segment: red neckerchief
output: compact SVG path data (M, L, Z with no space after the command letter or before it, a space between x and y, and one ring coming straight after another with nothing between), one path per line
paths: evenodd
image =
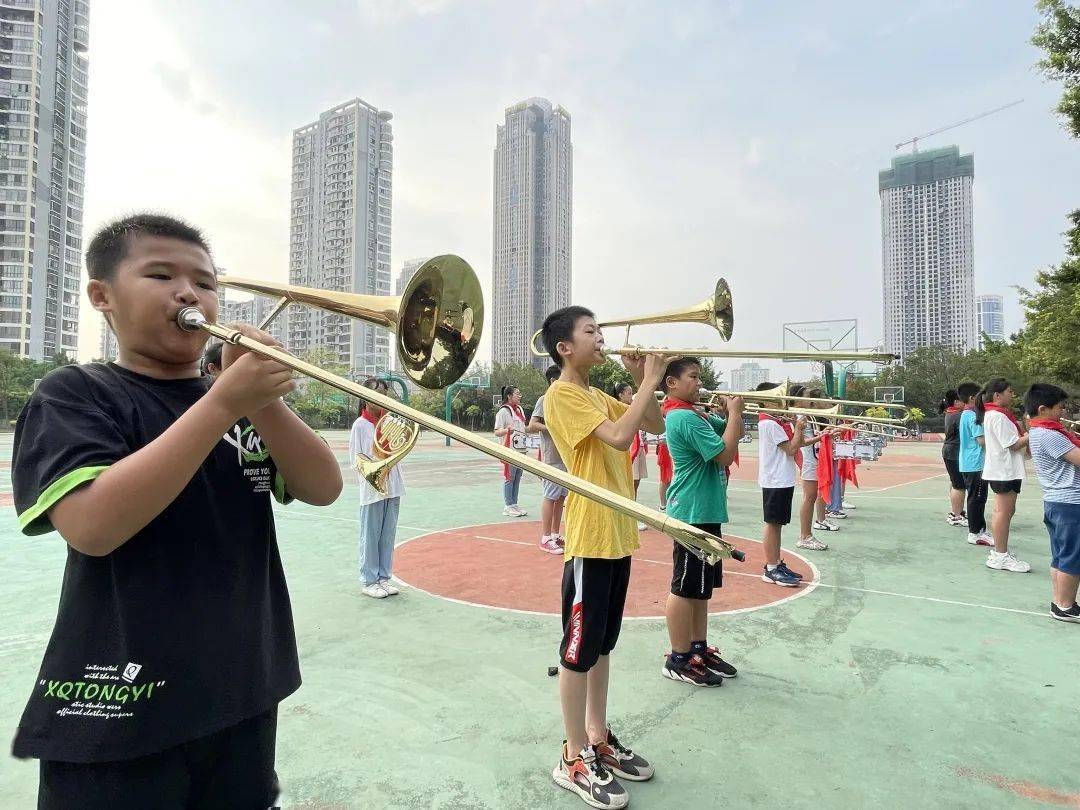
M363 408L361 415L361 419L362 418L370 422L373 426L378 424L376 423L379 421L372 417L367 408Z
M993 403L986 403L984 407L986 411L991 411L1000 413L1006 416L1017 430L1019 435L1024 435L1025 430L1011 411Z
M781 426L789 440L793 439L794 435L794 430L792 425L786 422L782 422L770 414L764 413L759 413L759 424L765 421L773 421ZM797 466L801 469L802 465L802 453L800 448L794 456L794 460Z
M818 443L818 489L819 495L826 503L831 502L831 489L833 477L833 448L831 435L824 435Z
M961 412L966 409L964 407L948 406L945 412L947 414L951 414Z
M1046 418L1029 418L1029 424L1031 428L1039 427L1060 433L1070 440L1075 447L1080 447L1080 437L1075 433L1066 429L1059 420Z
M643 438L644 434L644 431L636 431L630 450L631 460L635 460L639 454L646 455L647 457L648 449L647 440Z

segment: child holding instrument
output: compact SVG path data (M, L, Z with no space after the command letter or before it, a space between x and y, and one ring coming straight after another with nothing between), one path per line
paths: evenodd
M662 406L665 417L665 432L674 465L673 481L669 489L668 514L720 537L723 524L728 521L726 469L734 460L743 431L741 398L726 399L728 420L707 415L695 407L701 386L701 365L696 358L682 357L669 364L664 376L666 397ZM737 670L720 657L720 651L707 643L708 607L714 588L722 587L722 562L709 563L677 542L673 544L673 574L665 613L672 650L662 665L661 675L670 679L702 687L721 687L725 678L735 677Z
M380 599L399 594L399 590L391 581L396 535L401 499L406 491L400 464L395 464L386 479L386 494L379 492L357 471L360 489L359 528L359 550L361 593L371 598ZM373 458L377 424L386 411L373 403L365 402L361 415L354 423L350 432L349 459L354 464L359 454ZM366 387L387 395L391 393L385 380L369 378L363 383Z
M521 407L521 391L515 386L504 386L501 391L502 403L496 415L494 429L494 434L502 439L505 447L512 447L515 436L524 437L526 433L526 422L524 412ZM503 488L504 506L503 515L513 517L523 517L529 514L518 506L519 489L523 471L520 467L504 463L503 467L504 483Z
M14 756L40 758L39 807L102 810L120 807L266 807L274 803L274 759L278 703L300 686L292 612L275 536L270 497L327 505L339 495L343 481L334 453L280 399L294 388L291 368L229 344L223 348L221 373L212 386L198 366L207 334L181 330L175 320L181 308L196 306L212 321L218 316L217 278L206 241L196 229L167 216L140 214L107 224L92 238L86 253L89 301L106 318L120 345L116 363L61 366L44 378L20 415L15 434L12 473L20 529L29 536L57 530L68 545L64 581L55 626L13 745ZM245 335L273 346L273 338L249 325L234 327Z
M812 550L826 550L828 545L814 536L813 531L835 531L839 528L826 520L826 504L819 489L819 446L831 443L832 430L820 430L816 423L811 419L806 422L803 432L804 437L800 475L803 497L800 509L800 532L797 547ZM806 409L817 407L815 400L824 397L821 389L807 389L798 385L791 389L790 394L794 397L805 397L807 401L796 399L794 405ZM825 464L831 465L831 455L826 453Z
M785 587L798 587L802 577L788 568L780 556L782 527L790 522L793 494L801 458L801 449L805 441L806 418L799 417L793 426L786 421L782 422L770 414L760 412L758 429L759 445L759 467L758 482L762 490L764 521L763 542L766 562L762 578L766 582ZM756 387L759 391L777 388L775 383L763 382Z
M1029 439L1012 411L1015 393L1008 381L1003 378L994 378L987 383L976 399L975 412L976 423L983 427L984 433L981 438L986 453L982 475L995 495L994 512L992 520L994 549L990 552L985 564L991 569L1022 573L1030 572L1030 565L1012 555L1008 547L1011 521L1024 475L1024 456Z
M630 573L630 555L640 545L633 518L571 492L566 502L566 542L562 589L563 638L560 648L559 686L566 740L551 777L558 785L573 792L593 807L624 808L630 798L618 778L639 782L653 777L652 765L619 742L606 722L610 656L619 636ZM605 363L603 335L591 311L574 305L551 313L541 329L544 348L563 372L547 391L545 407L547 427L569 472L630 499L634 498L629 450L637 430L663 431L662 415L654 394L661 381L668 358L657 354L622 359L641 392L628 405L588 385L589 368Z
M1049 614L1056 620L1080 624L1080 606L1076 601L1080 576L1080 437L1063 426L1061 419L1068 393L1057 386L1037 383L1032 385L1025 397L1025 410L1029 418L1031 453L1039 480L1043 487L1044 521L1050 536L1052 597Z

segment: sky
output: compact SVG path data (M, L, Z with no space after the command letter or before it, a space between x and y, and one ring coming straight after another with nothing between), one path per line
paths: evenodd
M1008 332L1023 325L1013 286L1030 284L1036 271L1062 259L1067 212L1076 206L1080 175L1076 146L1051 112L1061 91L1033 69L1040 53L1028 43L1039 17L1024 0L911 0L905 4L853 2L723 2L379 0L92 0L85 232L123 213L150 208L180 215L207 230L219 266L241 275L287 280L291 133L336 104L357 97L394 115L392 276L409 258L455 252L471 263L490 294L492 246L492 164L496 130L508 106L541 95L571 112L574 154L572 299L609 319L698 303L722 275L732 287L737 327L729 345L699 325L651 327L634 334L651 345L779 350L784 322L856 318L861 347L882 339L879 171L889 167L897 143L1021 98L1023 104L920 142L925 149L954 144L975 156L974 209L976 291L1004 294ZM97 355L100 319L83 300L80 359ZM717 360L725 372L742 361Z

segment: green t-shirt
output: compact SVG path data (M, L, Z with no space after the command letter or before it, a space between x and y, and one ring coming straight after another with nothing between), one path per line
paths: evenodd
M675 409L665 415L665 438L674 466L674 477L667 491L667 513L678 520L693 524L724 523L728 521L726 492L727 488L727 477L723 468L712 460L726 448L722 435L726 426L726 421L710 415L702 419L702 414L686 409Z

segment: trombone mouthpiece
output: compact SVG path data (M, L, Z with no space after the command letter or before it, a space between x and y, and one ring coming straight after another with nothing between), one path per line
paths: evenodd
M196 331L204 324L208 322L202 312L197 307L185 307L177 313L176 320L179 327L185 331Z

